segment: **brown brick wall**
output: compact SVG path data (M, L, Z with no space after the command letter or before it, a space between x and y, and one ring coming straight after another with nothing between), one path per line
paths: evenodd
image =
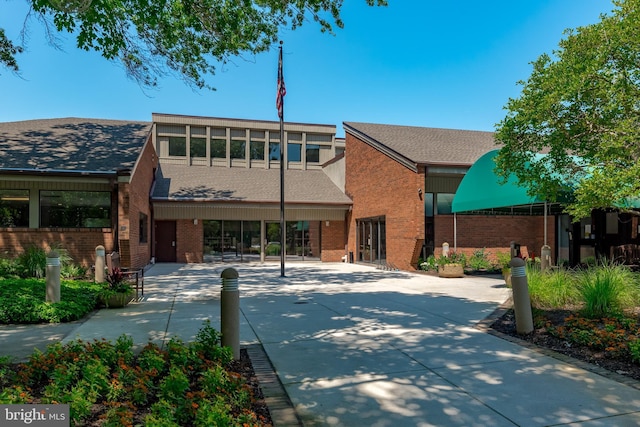
M533 254L538 258L544 242L544 216L501 216L457 215L457 249L470 257L474 250L486 248L485 252L492 260L496 252L509 252L511 240L525 247L529 255ZM454 246L454 226L453 215L440 215L435 217L435 236L436 254L441 253L441 247L444 242L448 242L452 250ZM547 241L552 250L552 260L554 256L555 229L555 217L551 216L547 220Z
M152 242L151 235L151 213L149 196L154 177L154 170L157 166L157 156L152 144L149 140L144 147L129 183L122 183L118 184L119 194L119 210L118 214L119 222L119 244L123 266L140 268L148 264L151 257L151 246ZM147 242L141 242L139 226L141 213L147 214Z
M340 262L345 254L345 221L330 221L328 226L326 221L322 221L321 224L322 244L321 261L326 262Z
M199 219L198 224L194 224L192 219L187 220L176 220L176 257L178 263L199 263L203 262L204 233L203 228L203 221Z
M98 229L73 228L37 229L2 228L0 232L0 249L2 256L11 258L15 257L32 245L48 250L57 245L67 250L74 263L89 267L95 263L95 248L99 245L103 245L108 253L114 249L113 240L110 228Z
M418 189L424 187L423 171L414 172L351 135L347 133L346 138L345 162L346 168L345 191L353 200L353 210L349 216L348 235L348 250L356 253L356 219L380 216L386 216L386 236L387 262L403 270L410 270L414 268L411 264L414 250L424 237L424 208L423 201L418 194Z

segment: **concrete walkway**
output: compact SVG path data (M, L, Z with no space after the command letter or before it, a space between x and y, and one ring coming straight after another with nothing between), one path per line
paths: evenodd
M4 353L20 355L20 350L45 345L48 339L115 339L122 333L130 334L140 347L150 340L161 344L175 334L190 341L207 318L215 328L219 328L220 271L231 266L238 270L241 295L241 342L243 346L262 345L304 426L537 426L560 425L583 426L640 426L640 390L615 381L484 332L476 326L511 295L502 280L483 277L444 279L426 275L383 271L351 264L289 263L282 279L279 264L214 265L210 264L162 264L153 266L145 276L145 300L122 309L101 310L84 322L58 326L0 327ZM276 426L295 422L275 416Z

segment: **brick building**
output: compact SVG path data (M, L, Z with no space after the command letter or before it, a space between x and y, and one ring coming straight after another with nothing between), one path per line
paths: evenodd
M147 264L151 253L150 227L151 208L148 199L157 161L151 138L151 123L124 121L67 118L0 123L0 228L0 251L4 256L13 257L32 245L46 249L59 246L67 250L74 261L88 266L95 262L95 247L102 244L109 252L115 250L122 252L124 266L143 266Z
M153 114L151 123L76 118L0 123L0 251L11 257L31 245L47 248L58 244L67 249L76 262L91 266L97 244L121 252L124 266L140 267L152 262L264 261L281 257L280 202L280 147L284 147L286 259L359 262L386 265L408 270L415 268L419 257L438 252L444 241L469 254L475 249L506 250L513 239L537 252L543 243L543 218L536 215L512 215L514 211L452 215L452 200L464 175L479 157L495 148L493 133L345 122L346 139L336 138L335 125L286 123L282 142L278 122L160 114ZM553 248L555 224L551 219L546 230Z
M458 186L468 169L484 154L495 148L493 133L364 123L345 122L345 192L353 201L353 207L348 216L348 252L355 261L390 266L408 270L416 268L419 257L437 253L445 242L470 256L474 250L485 248L490 253L509 250L510 241L515 241L537 253L544 243L544 221L542 215L513 215L513 211L498 211L477 215L452 214L452 202ZM549 241L554 242L554 219L547 224Z
M282 142L279 122L153 114L153 141L159 156L159 166L151 196L155 228L155 258L157 262L258 261L281 258L280 208L280 168L284 167L284 214L286 222L285 240L287 259L340 261L344 254L345 230L345 216L352 203L340 186L343 165L335 157L343 151L343 142L335 137L335 125L286 123ZM279 163L281 146L287 147L284 151L284 166Z

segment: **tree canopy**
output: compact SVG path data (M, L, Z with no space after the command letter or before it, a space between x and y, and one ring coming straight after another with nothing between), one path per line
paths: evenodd
M511 173L534 195L549 201L559 201L562 195L571 194L571 198L565 202L565 210L577 220L589 216L593 209L617 208L628 211L630 201L640 197L640 0L614 0L614 9L610 14L601 15L599 23L567 31L552 55L544 54L532 63L534 70L526 82L519 82L523 87L519 98L509 100L505 107L507 115L496 127L496 140L502 146L496 159L498 173L506 179ZM544 152L546 156L534 156Z
M215 74L217 64L224 64L237 55L267 51L277 39L281 28L295 29L308 20L317 21L321 30L331 32L334 27L343 28L340 12L344 0L28 0L31 6L28 18L35 18L45 25L51 41L55 45L55 33L66 32L75 35L78 49L98 51L107 60L121 61L128 75L146 87L154 87L167 70L178 74L188 83L199 88L212 88L206 82L206 76ZM15 72L20 70L15 56L22 52L22 46L9 39L0 27L0 64ZM387 0L365 0L368 5L386 5Z

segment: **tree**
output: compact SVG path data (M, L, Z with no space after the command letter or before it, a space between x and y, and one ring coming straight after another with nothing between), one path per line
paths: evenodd
M640 33L640 0L614 0L614 9L610 15L601 15L599 23L564 32L566 36L552 56L544 54L534 61L532 74L526 82L519 82L523 87L520 98L509 100L506 106L507 115L496 127L496 140L502 146L496 159L498 173L504 178L514 174L520 184L528 187L530 194L549 201L558 201L568 189L572 197L565 203L565 210L577 220L590 215L593 209L617 208L630 212L630 201L640 197Z
M67 32L75 35L79 49L98 51L105 59L121 61L127 74L146 87L153 87L166 70L177 73L188 83L199 88L210 87L205 80L207 74L215 74L216 64L224 64L233 57L248 53L254 54L268 50L277 39L280 28L296 29L310 18L319 24L322 31L332 32L334 26L343 28L340 12L344 0L77 0L29 0L32 6L28 17L35 17L46 26L51 43L55 44L55 32ZM23 49L10 40L0 27L0 64L15 72L19 70L16 56ZM366 0L368 5L386 5L387 0Z

